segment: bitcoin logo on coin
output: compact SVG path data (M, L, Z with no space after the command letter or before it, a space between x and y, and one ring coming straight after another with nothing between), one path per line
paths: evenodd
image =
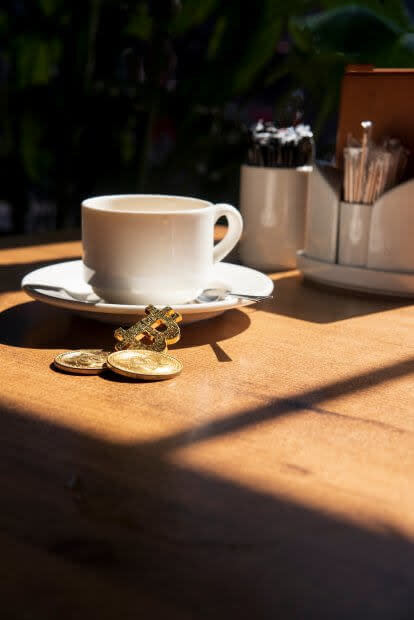
M166 307L162 309L157 309L153 305L149 305L145 310L146 316L128 329L118 328L114 333L115 338L119 341L115 347L118 351L131 348L152 351L160 353L165 351L168 344L175 344L180 338L180 329L177 323L182 320L182 316L170 307Z

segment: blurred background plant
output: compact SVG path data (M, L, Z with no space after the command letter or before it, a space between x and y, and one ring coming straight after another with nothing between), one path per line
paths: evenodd
M80 199L94 194L144 192L195 195L216 201L237 203L239 167L244 155L242 125L262 118L288 124L299 114L315 128L319 156L332 157L341 78L346 63L367 63L379 66L410 67L414 66L414 25L407 1L399 0L366 0L356 3L332 0L256 1L254 5L236 0L85 0L81 3L58 0L3 0L0 20L0 233L78 226Z

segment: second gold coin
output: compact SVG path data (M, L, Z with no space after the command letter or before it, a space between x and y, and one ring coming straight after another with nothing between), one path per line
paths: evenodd
M109 369L124 376L137 379L154 381L173 378L181 373L183 367L180 361L169 355L148 350L130 349L117 351L109 355L106 362Z

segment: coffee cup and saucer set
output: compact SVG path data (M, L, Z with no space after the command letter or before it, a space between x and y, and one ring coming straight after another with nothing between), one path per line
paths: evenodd
M114 195L89 198L82 203L82 235L83 259L52 264L33 271L23 278L22 287L32 298L106 323L132 325L150 303L155 306L172 306L182 317L184 323L215 317L230 309L250 304L270 296L273 290L273 281L261 272L239 265L222 262L235 246L241 237L243 226L241 215L234 207L193 198L159 195ZM223 239L214 246L214 224L223 216L228 220L228 229Z

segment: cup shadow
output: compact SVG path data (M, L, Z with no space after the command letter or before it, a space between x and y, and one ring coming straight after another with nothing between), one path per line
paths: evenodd
M0 343L11 346L43 349L114 348L113 326L92 319L76 316L71 311L47 305L37 301L28 301L11 307L3 311L0 315ZM174 346L174 350L205 345L211 345L219 361L226 361L230 360L218 343L238 335L247 329L250 324L250 319L243 311L232 309L218 317L184 326L181 341Z
M286 316L297 319L314 323L328 323L340 321L355 317L362 316L399 308L408 305L412 305L413 300L377 296L339 289L308 282L297 272L288 272L272 277L275 284L275 294L273 300L264 301L256 306L257 310Z

